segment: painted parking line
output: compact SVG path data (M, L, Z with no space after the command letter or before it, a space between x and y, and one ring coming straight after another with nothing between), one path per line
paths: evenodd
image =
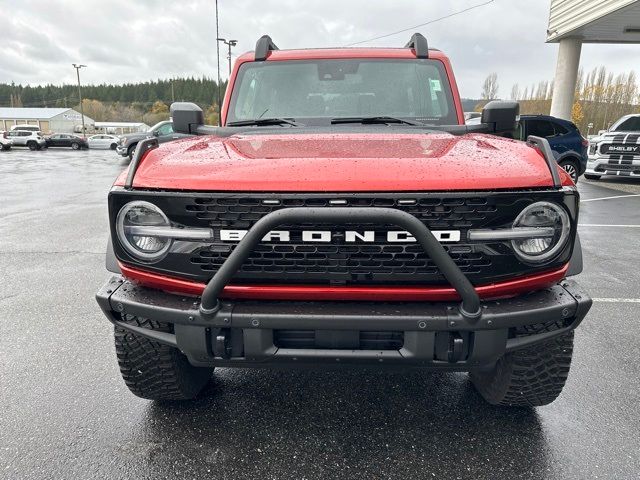
M627 228L640 228L640 225L616 224L618 225L612 224L578 224L579 227L606 227Z
M640 303L640 298L593 298L591 299L595 302L612 303Z
M614 199L632 197L640 197L640 194L630 194L626 195L621 195L605 197L596 198L588 199L584 199L579 203L584 203L588 202L604 200Z

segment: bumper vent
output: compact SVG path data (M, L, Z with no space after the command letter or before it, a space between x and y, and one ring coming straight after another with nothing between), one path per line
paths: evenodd
M398 350L402 348L404 343L404 333L400 331L332 331L296 330L273 330L274 346L279 348L300 349L345 349L368 350Z

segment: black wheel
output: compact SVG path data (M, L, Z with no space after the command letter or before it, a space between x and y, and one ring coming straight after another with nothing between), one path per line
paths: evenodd
M586 179L591 180L598 180L602 177L599 175L597 175L587 174L585 172L584 176Z
M72 150L78 150L80 147L81 146L77 143L75 142L74 141L71 145Z
M0 147L0 150L5 151L9 151L11 149L11 145L3 145L1 149Z
M145 399L158 400L186 400L195 398L207 384L211 378L213 368L201 368L192 366L184 355L177 349L151 340L118 327L114 328L116 352L121 374L127 386L135 395ZM128 315L124 317L124 322L143 328L165 332L171 332L173 327L169 324L148 320Z
M474 372L470 373L471 381L476 389L488 403L495 405L510 406L539 406L546 405L554 401L561 392L565 384L570 368L573 346L573 330L543 343L508 353L501 357L491 370ZM560 327L554 323L550 325L544 324L533 327L518 329L520 335L524 335L552 330Z
M118 144L114 143L110 145L110 149L112 150L116 150L117 146L117 145Z
M577 184L579 175L578 170L578 165L574 160L566 159L559 162L559 164L569 175L575 184L576 182Z
M35 142L28 142L27 145L28 148L32 151L38 150L38 144Z
M135 150L137 146L137 144L134 144L130 146L127 151L129 159L131 160L133 157Z

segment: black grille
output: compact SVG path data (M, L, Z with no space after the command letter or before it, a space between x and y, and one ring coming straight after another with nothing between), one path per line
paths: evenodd
M400 209L419 218L430 228L467 228L484 221L492 214L496 212L496 206L488 204L487 198L444 198L430 197L418 199L369 197L341 198L337 195L335 199L323 198L282 198L277 205L266 205L261 198L222 198L196 197L184 206L187 212L194 215L198 220L206 221L212 227L224 228L231 227L239 229L248 228L263 216L278 209L292 207L320 207L331 206L331 200L343 202L340 206L363 207L387 207ZM403 204L409 200L417 200L413 205Z
M153 265L140 265L145 269L204 282L208 281L229 256L237 242L221 241L220 229L248 230L262 217L279 209L294 207L386 207L404 211L419 219L431 230L454 230L460 232L460 242L443 244L444 248L473 284L481 284L550 269L568 260L569 249L551 265L532 266L522 263L514 254L509 242L470 243L466 240L469 228L501 228L509 226L526 205L536 201L566 202L564 192L531 190L518 192L454 193L359 193L355 194L283 193L202 193L192 194L181 192L113 192L110 196L110 213L113 219L127 201L143 199L157 204L176 226L211 228L215 238L206 242L192 242L176 241L166 257ZM397 226L376 224L338 225L305 223L293 225L281 225L275 229L290 231L290 241L265 241L258 246L234 277L233 284L404 285L448 284L426 253L414 242L389 242L386 232L401 230ZM303 242L301 236L303 231L331 231L330 242ZM347 241L345 234L347 230L375 232L374 241ZM126 263L139 264L116 243L114 247L116 255ZM112 235L116 237L112 219Z
M398 350L402 348L404 343L404 333L400 331L371 331L349 332L340 332L345 335L347 339L353 335L355 342L347 340L345 344L341 346L339 340L334 345L328 345L317 337L315 330L273 330L273 337L274 345L279 348L304 349L314 349L343 348L365 350Z
M287 277L300 276L302 281L315 282L326 279L329 274L333 280L368 282L392 275L399 281L408 281L415 280L414 275L424 275L435 276L439 275L439 270L418 244L401 245L373 245L260 245L239 270L243 273L257 275L264 278L281 278L284 273ZM480 252L472 252L470 247L462 247L444 247L463 272L469 274L480 274L483 268L491 266L491 258ZM197 265L205 272L215 272L226 260L230 254L231 246L227 251L213 251L208 248L199 249L190 261ZM455 253L455 249L467 251Z

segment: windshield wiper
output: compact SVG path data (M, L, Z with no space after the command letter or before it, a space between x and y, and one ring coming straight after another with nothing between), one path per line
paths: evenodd
M244 120L228 122L226 126L250 126L254 125L257 126L280 125L303 126L291 119L285 118L258 118L256 119Z
M418 121L403 118L387 116L373 116L371 117L339 117L331 119L331 124L353 123L370 124L385 124L394 123L411 125L416 126L423 126L427 125Z

